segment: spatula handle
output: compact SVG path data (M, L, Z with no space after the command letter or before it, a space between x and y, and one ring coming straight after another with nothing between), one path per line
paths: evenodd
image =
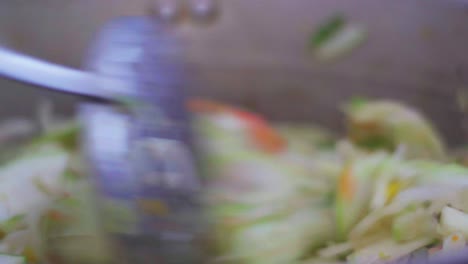
M0 76L38 86L44 88L51 89L56 91L107 100L113 100L114 94L106 90L105 87L113 87L113 89L124 90L126 84L116 79L103 77L90 73L70 68L31 57L0 47Z

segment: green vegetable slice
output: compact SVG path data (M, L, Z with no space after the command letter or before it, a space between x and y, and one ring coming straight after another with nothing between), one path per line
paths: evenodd
M25 221L24 223L25 215L23 214L18 214L8 219L2 223L0 223L0 228L3 232L8 233L25 228L26 226Z
M0 254L0 263L3 264L25 264L26 262L26 261L25 257L16 255L14 255Z
M336 14L328 19L318 27L318 28L313 34L311 38L311 45L315 48L317 48L323 45L333 37L338 31L342 29L345 24L346 20L342 14Z

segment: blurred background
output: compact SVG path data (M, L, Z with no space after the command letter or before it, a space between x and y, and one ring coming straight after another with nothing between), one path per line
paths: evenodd
M194 77L189 93L221 99L225 101L248 106L275 119L315 120L332 128L341 128L340 112L336 105L352 95L363 95L401 99L414 105L430 116L452 143L459 141L467 134L461 128L462 115L456 102L456 91L468 85L468 10L462 1L416 0L395 0L391 1L359 0L348 1L342 0L237 0L233 1L219 1L220 17L209 25L186 23L178 25L178 30L186 39L189 46L188 58ZM141 0L126 1L122 0L38 0L34 1L14 0L2 0L0 4L0 43L22 52L57 63L77 68L82 66L86 51L95 34L106 21L119 16L149 14L154 2ZM363 45L347 56L331 63L323 63L314 59L309 48L309 40L312 33L319 24L335 13L345 14L347 18L366 27L369 35ZM13 115L18 116L34 114L40 97L52 98L56 102L57 110L63 113L72 113L76 98L30 89L23 85L0 79L0 119Z
M430 119L451 146L462 148L468 141L468 6L465 1L453 0L226 0L216 0L217 16L207 24L188 19L175 24L175 32L182 37L187 47L186 61L189 69L189 81L186 88L189 94L248 108L275 121L314 123L339 131L344 129L343 105L356 97L395 99L413 106ZM33 0L1 0L0 5L0 45L42 59L73 68L82 69L91 44L102 27L112 19L124 16L154 16L159 4L170 0ZM42 90L0 78L0 120L44 115L37 107L45 101L51 101L55 108L53 112L72 117L81 98ZM308 167L309 163L324 162L332 168L333 180L325 179L324 189L315 183L316 177L306 177L304 182L308 182L320 201L336 191L338 206L340 201L341 180L347 177L347 165L324 150L325 156L306 156L303 171L320 178L329 172L321 174ZM292 184L292 180L279 173L275 183L275 173L248 163L260 160L246 158L246 163L235 164L233 175L250 176L243 179L266 189L291 184L291 196L281 201L289 211L289 199L294 200L303 187L302 182ZM340 18L344 20L346 31L331 46L317 46L328 30L343 22ZM337 49L343 44L349 50L331 59L323 59L333 46ZM224 148L222 135L217 142L213 133L206 142L214 141L215 159ZM429 166L422 174L435 175L433 184L438 188L440 172ZM323 219L330 225L329 219L314 214L310 217L299 216L296 220ZM212 189L236 186L236 182L222 181ZM260 125L260 136L275 138L267 128ZM286 155L285 163L268 163L273 170L291 162ZM77 130L71 129L72 133L64 132L65 137L76 138ZM70 170L82 167L69 162L66 169ZM76 155L78 151L74 145L66 155ZM4 185L0 185L5 193L17 194ZM241 147L242 154L251 154L251 149ZM226 150L240 146L236 140ZM64 141L60 134L50 141ZM413 139L417 142L421 139L416 132ZM390 116L391 121L397 120L402 116ZM209 164L206 171L211 171L215 166ZM306 204L304 211L315 209ZM87 175L84 169L76 174ZM259 183L250 174L260 177ZM249 189L240 184L239 190ZM17 165L20 169L29 167L25 165ZM459 184L454 180L449 187ZM115 165L116 172L122 168ZM109 183L117 181L110 177ZM189 0L196 3L204 0ZM301 231L295 237L302 237ZM350 210L354 215L354 206ZM67 171L61 168L60 173Z

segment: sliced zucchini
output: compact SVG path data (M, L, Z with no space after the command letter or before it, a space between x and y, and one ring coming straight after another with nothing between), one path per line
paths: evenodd
M455 233L459 233L463 234L468 239L468 214L448 206L447 206L442 209L440 223L442 231L446 232L449 234Z
M0 263L3 264L25 264L26 262L25 257L22 256L14 255L0 254Z
M366 40L367 34L366 30L360 25L354 24L349 24L342 29L338 32L330 39L325 43L316 49L315 55L319 60L323 61L327 61L332 60L345 55L353 50L362 44Z

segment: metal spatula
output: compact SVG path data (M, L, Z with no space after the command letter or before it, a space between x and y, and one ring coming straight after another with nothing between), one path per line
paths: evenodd
M185 81L181 42L169 28L147 17L132 17L114 20L104 28L91 49L86 62L87 71L74 70L35 59L0 48L0 75L47 88L79 95L86 99L79 106L78 110L83 129L83 152L98 189L97 209L102 213L103 226L123 244L129 263L197 263L192 243L198 227L197 215L199 211L196 200L200 185L196 176L190 137L189 117L185 109L185 100L183 90Z
M198 207L195 200L200 187L196 176L192 156L188 114L185 109L185 98L183 92L185 79L182 58L182 44L167 27L158 25L148 18L124 18L110 23L103 31L92 50L87 64L90 70L104 76L121 79L125 83L126 90L116 91L116 94L132 94L126 97L139 103L126 109L131 112L122 112L119 108L101 104L83 104L80 111L84 126L84 141L88 155L96 175L100 175L97 185L101 191L104 207L110 206L111 211L115 207L140 216L137 222L124 223L113 223L120 220L107 217L111 227L120 224L121 228L110 231L127 236L128 245L135 246L135 258L153 256L157 248L169 263L192 263L196 260L190 246L197 228L197 220ZM146 263L144 259L135 259L134 263ZM147 259L148 263L154 263L154 259ZM146 247L147 253L141 253Z

